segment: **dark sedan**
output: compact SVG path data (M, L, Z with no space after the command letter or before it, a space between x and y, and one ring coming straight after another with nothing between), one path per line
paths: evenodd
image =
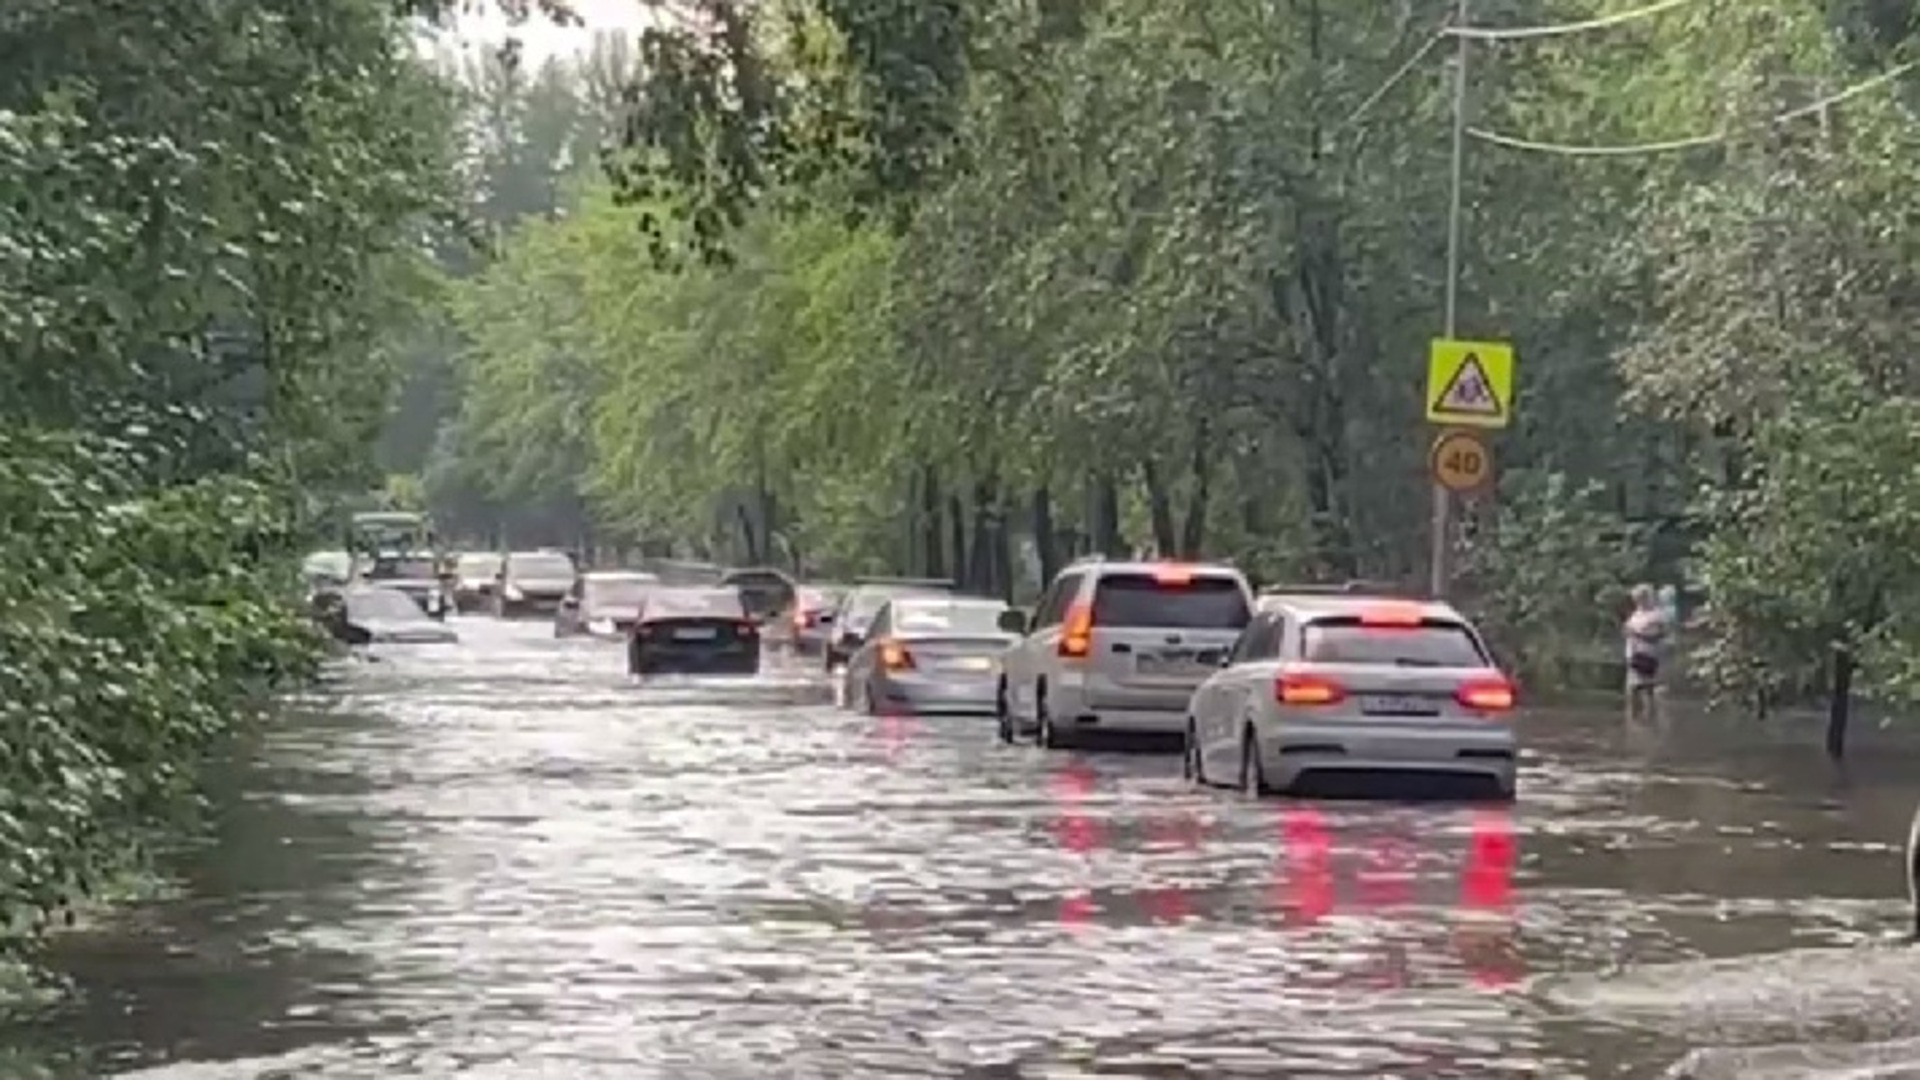
M660 588L649 593L628 638L628 674L641 677L663 674L707 674L752 675L759 671L761 644L758 624L749 616L736 589L708 588Z
M375 643L424 644L455 643L458 635L443 623L427 617L414 600L399 590L380 586L355 585L315 597L315 617L335 639L349 645L362 645Z

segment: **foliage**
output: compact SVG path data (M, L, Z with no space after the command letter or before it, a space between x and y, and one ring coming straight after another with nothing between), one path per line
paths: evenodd
M398 14L381 0L222 0L154 5L90 5L24 0L0 12L0 384L0 552L10 570L0 588L0 720L11 734L0 750L0 946L26 945L51 912L99 890L140 855L145 841L189 811L201 760L274 684L306 672L317 644L298 608L290 557L327 493L374 482L366 453L392 393L393 343L410 334L413 308L432 286L422 274L426 226L449 209L454 190L447 95L414 56Z
M1504 476L1492 518L1472 534L1461 569L1477 594L1473 608L1484 630L1506 646L1517 669L1543 683L1563 686L1578 681L1580 667L1593 664L1595 643L1610 640L1627 608L1627 589L1642 566L1644 548L1635 537L1622 533L1618 517L1603 508L1604 487L1595 480L1577 486L1562 473L1517 471Z
M604 185L564 218L521 225L498 260L462 289L463 469L483 477L572 476L602 537L757 560L778 549L825 573L885 564L1010 594L1081 550L1230 556L1268 576L1422 577L1428 521L1418 363L1443 320L1450 93L1425 47L1449 6L1120 0L959 5L795 0L752 8L690 0L643 42L635 101ZM1684 5L1586 34L1472 45L1471 127L1522 136L1520 144L1473 136L1464 168L1459 334L1520 344L1522 401L1495 449L1509 475L1492 518L1453 542L1468 570L1462 585L1525 665L1551 670L1614 640L1618 590L1642 575L1671 583L1685 562L1709 595L1702 670L1725 689L1750 676L1805 683L1836 642L1859 653L1872 693L1903 694L1914 667L1903 614L1912 608L1899 425L1914 391L1911 332L1897 305L1915 284L1913 86L1861 85L1911 53L1915 29L1899 10L1863 0L1798 0L1774 6ZM1474 20L1507 26L1615 14L1606 0L1485 2ZM1551 145L1661 143L1719 132L1684 149L1585 154ZM1831 506L1840 468L1862 485Z

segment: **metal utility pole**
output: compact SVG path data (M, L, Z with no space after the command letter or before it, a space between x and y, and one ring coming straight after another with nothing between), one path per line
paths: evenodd
M1461 233L1463 170L1467 126L1466 118L1469 36L1457 33L1453 102L1453 122L1445 280L1444 337L1456 338ZM1450 540L1451 494L1446 487L1435 481L1432 488L1430 591L1434 597L1446 597L1450 582ZM1457 0L1454 24L1457 29L1466 29L1469 18L1469 0Z

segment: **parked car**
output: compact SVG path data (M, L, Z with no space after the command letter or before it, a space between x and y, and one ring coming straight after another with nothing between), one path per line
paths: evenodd
M528 614L552 614L572 590L579 572L571 556L555 551L521 551L509 553L502 562L492 599L495 617L507 618Z
M1293 791L1318 781L1353 782L1381 776L1458 782L1453 789L1505 801L1515 797L1518 746L1513 722L1517 691L1476 629L1456 609L1441 601L1378 595L1281 592L1260 597L1257 612L1220 667L1192 694L1185 743L1185 774L1196 783L1236 785L1250 794Z
M650 591L628 638L628 674L641 677L669 673L754 675L759 669L761 646L759 626L748 614L737 589L713 587L668 587Z
M463 552L454 557L452 571L452 599L455 612L464 613L491 610L495 586L504 564L505 556L498 552Z
M638 618L640 610L650 592L660 584L658 576L648 572L625 570L586 572L578 578L571 593L563 599L555 617L555 637L566 637L584 635L614 639L624 639Z
M993 714L1001 654L1020 637L1009 629L1009 615L1018 616L1001 600L960 596L902 596L886 603L871 622L866 641L855 651L847 664L845 701L850 708L871 714L972 713Z
M1088 734L1109 732L1179 738L1186 731L1189 697L1212 674L1251 617L1252 596L1243 574L1226 564L1120 561L1091 558L1064 567L1043 596L1021 641L1006 653L998 705L1000 737L1009 743L1030 732L1042 747L1068 746Z
M885 604L896 597L910 595L950 595L957 591L957 584L947 579L876 577L856 578L852 588L845 593L829 620L833 628L823 652L823 667L829 673L841 668L865 640L869 623Z
M315 618L336 640L352 645L379 643L428 644L457 642L458 635L442 622L429 618L412 598L400 590L383 586L358 584L315 596Z

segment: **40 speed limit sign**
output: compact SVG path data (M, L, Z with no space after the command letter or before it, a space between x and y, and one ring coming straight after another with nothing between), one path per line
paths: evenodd
M1491 450L1483 438L1472 431L1452 430L1441 433L1433 442L1430 452L1430 471L1434 482L1450 491L1460 493L1475 491L1487 485L1493 477L1494 463Z

